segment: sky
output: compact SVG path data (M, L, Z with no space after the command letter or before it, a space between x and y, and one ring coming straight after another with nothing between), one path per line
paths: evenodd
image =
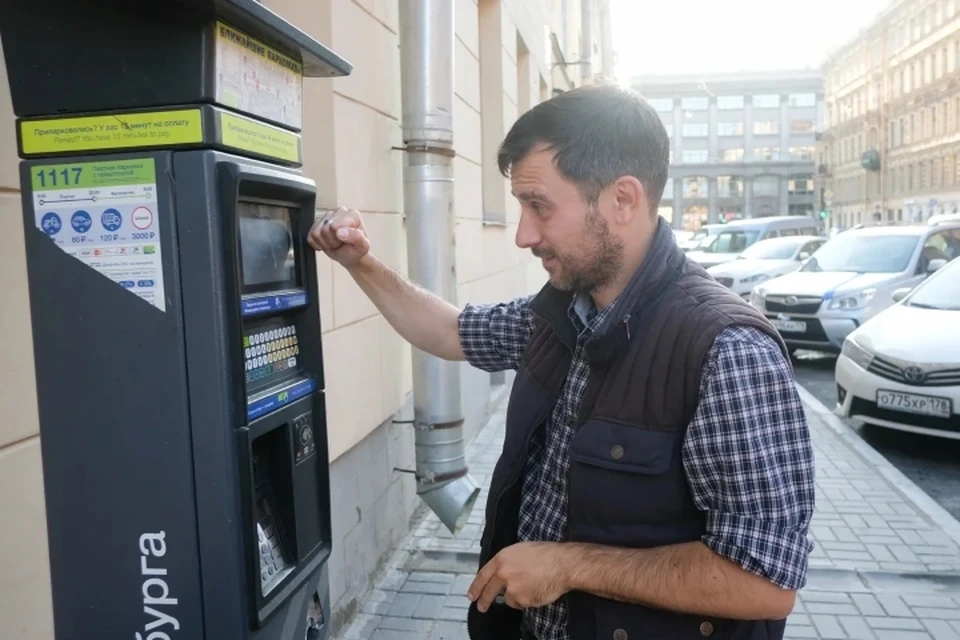
M610 2L617 77L624 83L633 75L790 69L818 67L828 53L851 38L891 1L887 0L594 0L595 3Z

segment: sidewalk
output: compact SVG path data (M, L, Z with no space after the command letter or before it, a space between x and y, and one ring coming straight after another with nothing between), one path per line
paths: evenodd
M960 640L960 524L833 415L801 387L816 450L818 501L812 532L816 547L812 557L809 580L788 623L786 638L889 640ZM455 538L429 513L404 541L378 585L367 594L357 616L339 635L337 640L467 640L465 617L468 602L464 594L475 573L486 493L485 489L466 527ZM502 443L505 409L502 405L467 450L472 474L482 487L487 486Z

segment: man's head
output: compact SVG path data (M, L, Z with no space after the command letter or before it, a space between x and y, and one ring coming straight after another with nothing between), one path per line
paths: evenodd
M559 289L594 293L622 280L625 270L636 270L643 250L656 228L658 207L667 177L669 158L669 138L657 114L638 94L613 86L592 86L570 90L534 107L519 118L500 146L498 162L501 173L510 179L514 196L521 202L522 210L516 241L519 247L528 248L543 261L552 284Z

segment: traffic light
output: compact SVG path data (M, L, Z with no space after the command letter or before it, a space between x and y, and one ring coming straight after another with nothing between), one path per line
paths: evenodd
M829 213L830 212L826 209L821 209L819 213L820 220L824 220L828 217Z

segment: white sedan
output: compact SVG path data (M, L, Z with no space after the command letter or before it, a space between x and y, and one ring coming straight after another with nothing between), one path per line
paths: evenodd
M836 365L835 376L838 393L837 414L882 427L960 440L960 332L960 259L955 259L911 291L900 289L893 295L900 301L865 323L846 338Z
M750 298L751 291L756 285L776 277L795 271L801 267L802 263L826 242L827 238L815 236L786 236L758 241L746 249L734 260L710 267L707 270L716 280L746 299Z

